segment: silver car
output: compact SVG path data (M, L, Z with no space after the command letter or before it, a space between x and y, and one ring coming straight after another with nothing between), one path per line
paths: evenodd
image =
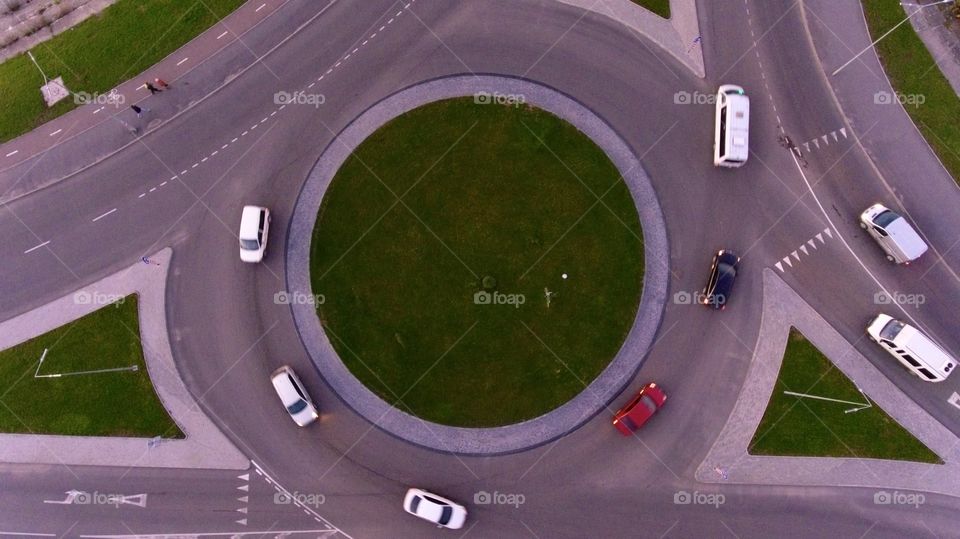
M317 420L319 415L314 404L297 376L290 366L283 366L272 372L271 381L286 410L298 426L304 427Z

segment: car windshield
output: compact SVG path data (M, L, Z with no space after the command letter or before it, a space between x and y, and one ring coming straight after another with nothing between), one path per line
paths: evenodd
M296 414L300 412L305 409L309 405L306 401L301 399L287 406L287 410L292 414Z
M881 227L886 228L893 222L897 220L901 216L889 210L886 210L877 215L874 219L875 224Z
M451 506L445 506L442 510L441 515L438 521L439 524L445 525L449 523L451 519L453 512Z
M891 340L895 339L897 335L901 332L905 325L904 323L897 320L890 320L883 328L880 333L880 337L886 340Z
M259 249L258 241L251 239L241 239L240 242L241 247L246 250L255 251Z

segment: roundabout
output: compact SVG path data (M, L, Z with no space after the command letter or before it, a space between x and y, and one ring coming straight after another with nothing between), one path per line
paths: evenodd
M650 184L631 151L606 123L574 100L544 86L508 77L470 77L442 78L402 90L372 106L340 133L322 155L299 196L288 239L288 288L291 293L323 295L323 305L291 305L301 338L322 375L349 406L387 432L422 446L468 454L498 454L535 446L565 434L603 409L636 371L657 329L666 294L666 243L663 223ZM431 137L417 137L416 125L430 125ZM442 118L450 120L447 129L437 123Z

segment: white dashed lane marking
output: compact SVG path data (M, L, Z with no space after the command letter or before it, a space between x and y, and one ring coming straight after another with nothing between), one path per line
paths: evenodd
M179 66L188 61L190 59L187 57L185 57L176 64L176 66Z

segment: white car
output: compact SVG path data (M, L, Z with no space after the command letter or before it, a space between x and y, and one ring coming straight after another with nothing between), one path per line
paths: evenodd
M267 243L268 233L271 216L268 208L248 205L243 208L239 233L240 257L243 262L258 263L263 260Z
M928 246L912 226L903 217L881 204L877 203L866 209L860 216L860 226L870 234L885 251L887 259L898 264L908 264L917 259L928 250Z
M304 427L317 420L319 415L314 404L297 376L291 367L283 366L272 372L271 381L282 403L291 417L298 426Z
M410 488L405 495L403 506L408 513L433 523L440 527L452 529L460 529L466 520L467 512L463 506L443 497L417 488Z

